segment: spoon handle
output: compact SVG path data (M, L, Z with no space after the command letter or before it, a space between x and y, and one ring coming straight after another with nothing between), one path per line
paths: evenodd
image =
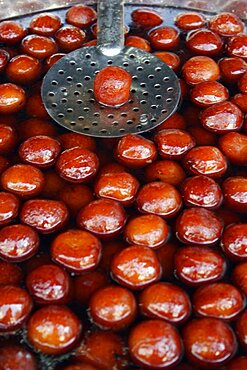
M118 54L124 46L124 0L98 0L97 5L98 18L97 29L98 27L97 36L97 43L102 53L109 56L113 56Z

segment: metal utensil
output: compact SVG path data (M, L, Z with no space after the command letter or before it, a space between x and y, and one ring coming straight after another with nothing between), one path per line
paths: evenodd
M124 0L98 0L98 21L97 46L80 48L68 54L53 65L44 78L42 86L42 99L49 114L56 122L70 130L97 137L117 137L132 133L141 133L152 129L163 122L175 111L180 99L180 90L178 78L172 70L163 62L150 53L134 47L124 47ZM94 77L102 69L110 65L119 66L126 69L132 76L131 94L128 102L119 108L110 107L102 105L94 100L93 85Z

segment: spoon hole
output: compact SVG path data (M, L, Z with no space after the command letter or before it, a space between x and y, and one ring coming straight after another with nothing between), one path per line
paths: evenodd
M147 123L148 115L146 114L141 114L140 119L142 125Z

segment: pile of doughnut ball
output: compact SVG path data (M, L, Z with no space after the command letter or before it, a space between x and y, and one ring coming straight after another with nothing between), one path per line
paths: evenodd
M125 26L125 43L152 53L169 65L179 77L182 99L179 110L154 130L145 135L127 135L117 139L97 139L81 134L63 130L51 120L43 105L40 93L42 78L53 64L67 53L83 46L96 45L97 30L95 9L84 5L70 7L63 20L52 12L34 15L27 28L15 20L0 22L0 232L0 370L33 370L50 368L38 363L45 358L57 370L111 370L158 369L193 370L206 369L247 370L247 312L245 308L247 291L247 118L247 38L242 21L230 12L208 17L195 12L178 13L171 28L158 12L150 8L135 8L131 15L133 23Z

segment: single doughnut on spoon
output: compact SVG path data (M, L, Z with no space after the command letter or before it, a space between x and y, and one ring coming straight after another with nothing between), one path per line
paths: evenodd
M180 98L180 88L177 76L165 63L150 53L137 48L124 46L124 0L97 0L98 21L97 46L80 48L66 55L53 65L44 78L42 86L42 98L49 115L59 124L70 130L92 136L101 137L118 137L128 134L136 134L151 130L166 120L177 108ZM94 79L97 73L109 65L123 67L132 77L129 101L118 108L102 105L95 100L93 89Z

